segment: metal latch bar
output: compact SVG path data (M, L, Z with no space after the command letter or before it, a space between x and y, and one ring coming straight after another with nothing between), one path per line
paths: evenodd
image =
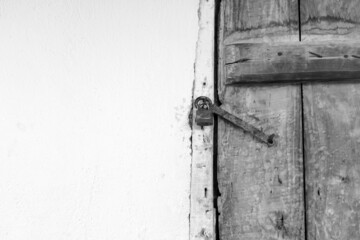
M275 134L268 135L263 132L263 131L252 125L240 118L232 114L220 107L212 103L212 102L209 98L202 96L200 97L199 97L195 100L195 104L196 108L200 108L207 109L212 112L212 113L217 115L239 127L256 138L258 140L268 145L269 147L274 145L275 143Z

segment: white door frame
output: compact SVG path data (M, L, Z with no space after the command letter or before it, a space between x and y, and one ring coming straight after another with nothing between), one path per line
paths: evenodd
M214 208L213 159L213 126L207 126L202 129L194 123L196 109L192 109L192 118L192 154L191 177L190 210L190 240L200 239L207 240L216 240L215 234L216 212ZM215 28L215 0L200 0L199 11L199 29L196 52L195 69L195 76L193 100L200 96L207 96L214 102L214 72Z

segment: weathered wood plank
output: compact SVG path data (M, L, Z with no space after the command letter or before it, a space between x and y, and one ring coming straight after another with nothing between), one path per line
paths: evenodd
M360 30L358 26L360 22L360 1L358 0L302 0L300 1L301 21L301 33L302 41L323 40L328 40L345 39L355 41L360 35Z
M349 80L360 81L360 44L328 41L327 42L307 43L300 43L300 42L284 44L261 44L257 43L253 44L237 44L226 47L226 57L225 61L226 77L226 84L243 83L285 83L323 81L334 81Z
M299 41L298 5L297 0L268 0L264 1L260 0L226 0L221 3L222 5L220 23L219 46L219 60L220 66L224 65L225 46L244 41L247 42L258 42L262 43L267 42L278 42L280 38L283 41ZM221 67L219 70L219 82L218 86L220 99L223 100L224 89L226 77L225 76L225 69Z
M347 83L337 84L323 83L321 84L307 84L303 86L304 114L305 161L307 221L308 240L315 240L344 239L351 240L360 239L359 221L360 217L360 155L359 149L360 137L360 118L360 85L356 83ZM301 0L301 18L302 40L305 44L317 41L343 39L344 43L349 42L359 41L360 1L356 0L337 1L333 0Z
M304 239L303 184L302 165L301 114L300 88L296 86L287 86L273 85L264 87L246 86L235 87L229 85L225 87L225 76L222 71L226 65L224 60L234 53L224 50L226 44L241 37L262 42L268 42L279 33L286 38L297 34L296 9L297 1L227 0L223 2L222 22L224 27L220 26L220 88L220 99L223 103L223 108L254 125L268 134L277 133L276 146L269 147L225 121L219 119L218 132L218 180L221 196L218 200L220 239L227 240L247 240Z
M277 146L269 148L241 130L226 122L219 120L219 128L218 145L219 149L218 178L221 195L221 200L218 206L221 214L219 219L221 239L233 240L240 239L254 240L269 239L303 239L304 234L303 223L303 184L302 165L301 118L300 93L298 87L279 87L270 86L264 87L231 88L226 93L226 98L232 101L226 106L229 111L234 113L249 122L263 129L267 133L277 132Z
M225 36L224 42L228 43L232 41L243 39L266 38L277 37L280 35L287 38L293 35L297 37L298 35L298 11L297 0L269 0L265 1L259 0L226 0L224 11L224 38Z
M305 142L306 182L308 240L324 240L337 239L356 240L360 239L360 150L360 96L360 84L313 84L304 87L304 108Z

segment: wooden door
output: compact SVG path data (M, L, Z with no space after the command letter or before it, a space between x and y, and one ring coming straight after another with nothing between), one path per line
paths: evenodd
M360 239L360 133L360 85L354 81L344 83L342 79L355 79L359 76L360 56L356 41L359 41L360 0L266 0L223 0L221 3L219 29L219 63L218 94L222 107L261 129L267 134L276 133L276 145L272 147L266 146L226 121L219 119L217 139L218 152L217 161L217 178L220 195L218 199L218 215L219 236L220 240L316 239L320 240L337 239ZM312 82L319 79L324 82L318 83ZM335 79L336 83L328 82Z

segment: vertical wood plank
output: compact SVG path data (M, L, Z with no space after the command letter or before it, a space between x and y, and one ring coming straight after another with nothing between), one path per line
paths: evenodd
M360 85L351 83L345 84L313 84L304 86L304 109L306 181L307 211L307 218L308 240L346 239L351 240L360 239L359 223L360 217L360 123Z
M268 134L277 133L277 145L270 148L254 139L249 135L225 121L219 119L218 134L218 170L217 174L221 196L218 200L220 240L234 240L244 239L249 240L304 239L303 175L301 127L301 112L300 87L296 85L246 86L237 87L233 86L224 86L224 60L231 51L223 49L237 41L272 41L280 36L289 39L294 38L298 41L297 1L228 0L227 0L223 4L222 9L223 27L220 27L220 70L219 93L224 108L236 115L264 130Z
M351 240L360 239L359 221L360 217L360 153L359 149L360 145L360 85L356 83L337 84L324 83L320 84L307 84L303 86L305 161L307 220L308 240L315 240L344 239ZM341 43L358 41L360 16L360 0L339 1L331 0L301 0L302 42L319 42L331 39L334 44L341 39Z

